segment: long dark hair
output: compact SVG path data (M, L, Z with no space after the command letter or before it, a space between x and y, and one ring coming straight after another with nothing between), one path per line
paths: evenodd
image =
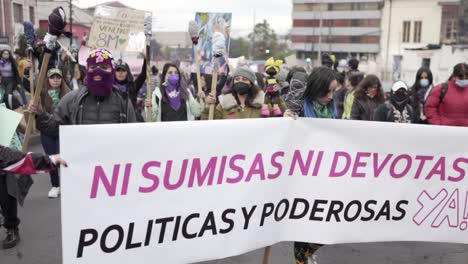
M162 83L160 89L162 96L162 100L164 100L164 102L168 102L168 98L166 92L166 86L167 88L166 81L165 83L167 73L170 67L174 67L177 70L179 78L179 83L178 87L181 94L181 98L184 100L188 100L187 99L189 95L188 95L186 87L182 87L183 82L184 83L182 79L183 79L182 75L180 74L180 70L178 66L172 63L166 63L163 68L163 69L161 77L161 81Z
M258 86L251 82L250 81L251 86L251 90L250 88L246 98L245 105L249 107L254 107L253 101L254 103L255 99L261 91L261 90ZM239 101L237 92L232 88L234 85L234 79L233 77L229 90L224 94L229 94L229 93L233 95L239 105L240 105L240 101Z
M464 77L468 76L468 64L466 63L460 63L456 65L455 64L453 71L452 76L451 74L450 80L456 77Z
M376 85L378 86L378 90L377 94L374 98L373 100L375 100L379 103L384 103L385 101L384 91L383 91L381 83L379 79L376 75L371 74L366 76L363 80L358 86L354 94L355 98L363 100L368 100L368 96L366 94L368 88Z
M325 97L329 93L329 89L330 83L337 79L338 82L338 77L337 73L333 70L327 67L322 66L322 67L315 68L309 76L307 80L307 86L304 92L304 99L310 102L311 101L316 99Z
M428 77L429 82L429 86L428 87L432 85L433 83L433 75L430 69L426 67L422 67L416 72L415 82L411 88L411 91L410 91L412 99L412 105L414 109L419 111L421 102L418 95L418 91L424 87L421 87L420 82L423 73L426 73Z

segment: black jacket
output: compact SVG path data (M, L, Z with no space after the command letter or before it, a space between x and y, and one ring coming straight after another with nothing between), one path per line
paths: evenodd
M136 121L135 111L130 101L115 88L113 90L110 96L106 97L96 97L90 94L84 85L79 90L75 90L67 94L60 100L59 104L52 115L45 112L40 113L36 117L36 126L40 132L52 137L59 137L59 125L91 124L131 123Z

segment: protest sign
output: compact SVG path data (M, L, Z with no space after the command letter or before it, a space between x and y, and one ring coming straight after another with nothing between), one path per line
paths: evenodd
M0 133L0 145L9 146L10 146L13 137L20 121L22 117L22 115L14 111L10 110L6 108L5 104L0 104L0 118L2 126Z
M89 39L87 45L92 48L105 48L114 51L131 51L142 52L145 50L146 40L144 28L145 17L151 16L151 13L143 11L125 8L121 8L105 6L98 6L95 11Z
M232 256L283 241L305 241L328 244L339 243L387 241L423 241L467 243L468 211L468 192L466 188L468 163L467 128L408 125L388 123L316 119L277 119L261 119L110 125L62 126L60 135L62 156L69 162L69 168L62 168L62 234L64 263L189 263ZM93 136L85 141L76 141L85 134ZM439 135L444 135L444 144L430 144L441 140ZM127 137L134 133L138 130L138 137Z
M200 28L198 45L193 47L193 53L200 58L200 63L201 73L212 74L213 68L213 57L212 49L213 45L212 38L215 32L219 32L224 35L226 42L225 57L220 58L220 71L223 71L226 64L226 60L229 56L230 40L230 34L232 17L232 13L215 13L197 12L195 19ZM192 56L192 64L195 64L194 56Z

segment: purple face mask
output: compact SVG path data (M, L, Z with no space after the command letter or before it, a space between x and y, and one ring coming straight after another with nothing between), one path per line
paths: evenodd
M179 83L179 76L177 74L173 74L169 76L168 77L167 79L170 85L175 86Z
M98 67L92 72L88 72L86 78L88 90L95 96L108 96L111 94L114 81L114 74L115 73L111 72L104 71ZM98 81L93 80L96 76L100 76L102 80Z

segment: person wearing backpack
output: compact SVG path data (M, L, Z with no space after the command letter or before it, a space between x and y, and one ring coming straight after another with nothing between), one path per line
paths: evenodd
M393 84L391 91L390 100L379 106L376 110L374 116L375 121L391 122L398 123L416 123L418 120L417 116L413 108L410 103L409 89L406 84L402 81L398 81Z
M458 126L468 126L468 63L459 63L454 67L453 72L448 82L436 86L429 94L424 107L424 111L429 124L435 125Z
M415 81L410 91L411 105L415 112L418 118L418 123L427 124L427 119L424 113L424 106L426 99L426 94L432 89L433 81L433 75L430 69L426 67L421 67L417 72Z
M81 87L66 94L59 102L52 115L42 110L41 104L35 105L32 101L29 105L29 111L36 113L36 126L39 131L51 137L58 137L60 125L104 124L125 123L131 123L136 122L136 117L134 109L130 100L126 100L118 89L113 86L114 82L115 66L111 52L104 49L97 49L90 52L87 63L86 85Z

